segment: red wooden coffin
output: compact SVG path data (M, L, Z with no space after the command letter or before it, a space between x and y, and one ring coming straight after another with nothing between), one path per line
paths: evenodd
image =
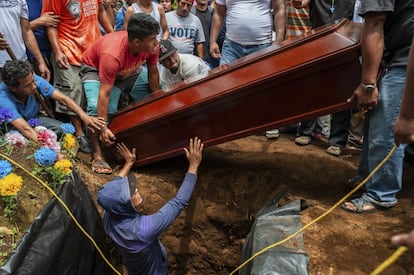
M318 116L346 109L352 107L345 101L359 84L360 74L360 51L359 38L362 27L360 24L343 20L336 24L327 25L312 31L300 37L277 44L228 64L211 70L209 76L190 83L181 82L173 87L169 87L152 95L144 100L130 105L116 113L109 126L116 136L118 142L124 142L129 148L135 147L137 151L137 165L147 164L184 153L183 148L188 145L189 137L199 136L206 146L214 145Z

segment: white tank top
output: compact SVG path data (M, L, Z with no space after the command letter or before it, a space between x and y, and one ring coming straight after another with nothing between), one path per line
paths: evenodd
M154 3L156 2L151 2L152 6L152 10L150 13L146 13L147 14L151 16L159 23L160 23L160 14L158 8L158 4ZM133 9L134 7L135 13L144 13L146 12L142 11L137 3L136 2L132 4ZM157 36L157 38L159 41L162 36L162 31L163 33L161 26L160 28L160 32Z

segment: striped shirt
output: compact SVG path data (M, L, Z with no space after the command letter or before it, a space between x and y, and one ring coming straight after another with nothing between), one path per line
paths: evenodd
M299 9L297 9L293 6L291 1L287 1L286 4L286 38L289 39L300 35L305 32L309 31L311 28L311 23L309 15L309 8L307 7Z

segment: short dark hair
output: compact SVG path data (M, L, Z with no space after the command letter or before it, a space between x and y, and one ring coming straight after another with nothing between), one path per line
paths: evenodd
M150 35L158 34L160 31L160 26L158 22L151 16L147 14L143 13L136 13L132 15L131 15L128 22L127 26L128 38L131 42L134 39L138 38L139 40L143 40Z
M171 4L173 5L174 4L174 0L170 0ZM162 0L158 0L158 3L162 2L160 1Z
M2 74L2 79L6 85L12 87L16 87L20 84L19 80L27 76L34 71L30 63L26 61L17 60L13 60L11 61L7 61L4 65L2 69L1 76Z

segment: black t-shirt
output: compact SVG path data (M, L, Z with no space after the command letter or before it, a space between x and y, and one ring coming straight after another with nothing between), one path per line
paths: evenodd
M361 8L360 13L362 17L369 12L389 12L384 25L384 41L385 45L383 61L385 67L406 66L407 64L408 56L414 32L414 0L384 0L380 1L376 0L363 0L361 3Z
M312 23L312 28L316 28L326 24L334 22L339 19L343 18L352 19L355 2L355 0L312 0L310 3L310 19ZM333 11L331 9L333 5Z

